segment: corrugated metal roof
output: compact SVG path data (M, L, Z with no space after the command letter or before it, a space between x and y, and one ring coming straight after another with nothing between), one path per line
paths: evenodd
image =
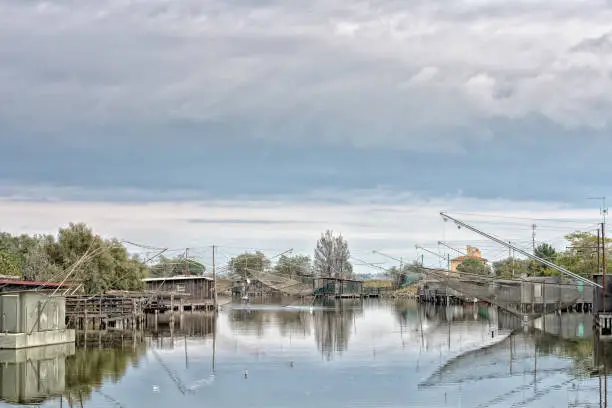
M7 279L0 279L0 285L10 285L33 286L57 287L66 286L72 286L67 283L62 284L57 282L52 282L30 281L23 280Z

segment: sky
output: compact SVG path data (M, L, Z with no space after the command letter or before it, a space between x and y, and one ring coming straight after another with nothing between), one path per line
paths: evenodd
M0 229L15 233L52 232L72 221L87 221L98 233L148 245L170 248L225 246L227 256L252 248L264 249L272 255L290 248L310 254L321 232L329 228L344 235L356 256L382 262L372 249L411 259L418 255L415 245L436 245L437 241L452 238L459 248L480 238L464 231L447 233L438 213L442 210L482 215L470 218L503 238L530 241L532 218L580 220L565 229L563 222L538 229L538 239L561 245L563 233L598 222L600 202L587 199L608 193L612 99L612 2L598 1L403 0L250 1L178 0L22 1L0 0L0 97ZM491 221L491 214L517 218L514 224Z

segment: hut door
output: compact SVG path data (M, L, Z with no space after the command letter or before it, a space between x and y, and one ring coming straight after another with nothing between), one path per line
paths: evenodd
M534 285L534 298L538 299L542 297L542 284L537 283L535 284Z

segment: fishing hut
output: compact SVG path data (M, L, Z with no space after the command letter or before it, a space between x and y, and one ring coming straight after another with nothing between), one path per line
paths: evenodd
M363 292L363 281L359 280L333 277L315 277L313 280L313 293L317 296L323 296L341 298L348 298L361 297Z
M74 343L75 339L75 330L66 329L65 318L66 305L64 296L53 296L44 292L30 291L0 293L0 349L17 349L55 344Z
M145 289L150 300L146 308L145 312L152 312L156 310L160 312L171 311L194 311L199 310L203 311L214 310L214 280L209 277L191 275L193 276L180 276L153 278L144 278Z

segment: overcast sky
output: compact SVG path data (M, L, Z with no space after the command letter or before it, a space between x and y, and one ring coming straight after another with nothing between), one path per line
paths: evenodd
M3 215L1 228L13 232L51 232L70 221L87 221L103 234L163 247L205 246L214 243L236 247L311 250L323 228L343 232L355 252L371 256L372 248L415 257L414 243L441 240L445 232L437 213L442 209L523 217L519 225L488 224L499 235L530 240L529 218L573 217L588 225L599 217L598 204L586 198L607 195L610 176L612 97L612 4L607 1L524 1L438 0L416 1L180 0L19 1L0 0L0 210ZM479 238L461 231L457 245ZM539 238L551 239L564 233L556 228L549 238L543 230Z

